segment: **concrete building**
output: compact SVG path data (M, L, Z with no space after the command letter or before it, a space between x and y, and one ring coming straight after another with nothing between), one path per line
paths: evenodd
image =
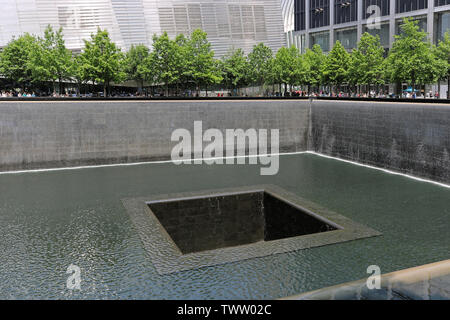
M381 44L387 53L394 41L394 36L399 34L403 17L411 17L417 20L421 29L427 32L431 41L436 44L444 35L446 31L450 31L450 0L309 0L281 0L291 4L284 7L293 8L285 16L285 22L293 16L294 26L286 32L287 45L294 45L303 52L314 45L319 44L324 52L329 52L338 39L349 52L356 47L362 34L366 32L380 37ZM441 97L446 97L448 89L447 80L440 85ZM439 90L439 85L426 85L425 91L434 93ZM389 92L394 92L394 85L389 85ZM403 89L407 88L407 84L403 84Z
M275 51L286 44L283 27L280 0L70 0L2 0L0 6L0 48L6 45L13 37L28 32L32 34L41 35L48 24L58 28L62 26L67 47L75 51L81 50L83 46L83 39L87 39L98 27L109 30L112 39L122 48L127 49L133 44L143 44L151 46L153 34L160 34L166 30L171 38L180 33L188 34L199 27L208 33L208 37L218 57L224 54L232 47L241 48L248 53L256 43L263 42Z
M411 17L418 20L421 28L429 34L431 40L435 43L442 38L444 33L450 29L450 0L315 0L290 0L293 3L294 12L289 13L294 16L294 23L293 30L288 38L290 43L295 45L303 51L307 48L311 48L315 44L319 44L325 52L330 51L336 40L340 40L346 49L350 50L355 48L362 34L366 31L380 36L381 43L387 50L391 47L394 40L394 35L398 34L402 18Z

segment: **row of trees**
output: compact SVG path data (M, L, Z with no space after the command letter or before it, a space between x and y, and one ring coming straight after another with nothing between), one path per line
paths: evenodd
M361 86L380 85L387 83L407 83L413 86L435 83L439 80L448 79L450 85L450 34L446 33L444 39L435 46L430 43L425 32L420 31L416 22L406 18L401 27L402 33L396 37L392 48L386 58L379 39L367 33L363 34L357 47L349 54L338 40L332 49L326 56L316 44L302 55L295 47L281 48L274 54L270 48L261 43L255 46L249 54L245 55L243 49L232 49L220 59L216 59L207 38L207 34L201 30L195 30L188 38L182 34L171 40L166 33L153 37L152 50L143 45L132 46L128 52L124 53L110 39L107 31L98 29L85 44L83 51L76 55L66 48L61 29L55 31L48 25L43 37L37 37L27 34L11 41L0 54L0 73L20 86L30 83L53 83L53 91L59 84L61 93L64 81L77 82L78 88L89 83L103 85L105 97L111 83L120 83L126 80L135 80L140 88L147 84L162 86L167 96L171 87L178 91L190 88L198 91L216 85L221 85L233 90L250 85L279 87L280 93L282 84L286 93L288 86L301 86L317 88L323 84L340 91L343 84L361 91Z

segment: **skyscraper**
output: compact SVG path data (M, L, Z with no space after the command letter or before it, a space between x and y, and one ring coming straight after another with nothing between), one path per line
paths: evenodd
M324 51L329 51L337 39L349 50L355 48L362 33L367 32L380 36L381 44L388 50L392 45L395 35L399 33L403 17L412 17L417 20L421 29L428 32L431 40L435 43L440 39L446 31L450 31L450 0L317 0L294 0L294 28L293 37L297 46L303 50L310 48L315 44L319 44ZM374 21L378 25L373 29Z

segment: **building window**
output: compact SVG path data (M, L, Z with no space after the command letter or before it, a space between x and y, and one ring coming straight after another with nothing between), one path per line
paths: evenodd
M386 16L390 14L390 4L389 0L363 0L363 15L364 19L367 19L375 14L379 14L382 16ZM369 10L367 9L372 6L376 6L378 7L377 11Z
M444 12L446 13L442 13L437 16L436 33L436 42L443 39L446 32L450 32L450 12Z
M320 27L327 26L330 24L330 19L329 0L310 0L310 28L316 28Z
M428 7L428 1L426 0L396 0L396 13L400 13L418 10L425 9Z
M326 52L330 51L330 36L328 30L327 32L323 32L315 33L310 34L310 46L311 48L316 44L320 45L322 51Z
M389 23L381 24L381 25L379 29L373 28L367 28L367 26L364 27L364 32L366 32L372 35L373 36L377 36L380 38L380 42L381 46L386 47L384 48L389 47L389 40L390 42L389 35L390 37L389 30Z
M337 24L349 22L358 20L357 19L357 1L355 0L335 0L334 23Z
M337 40L341 42L345 49L349 50L357 47L357 30L358 29L354 28L353 29L337 30L335 32L335 38L336 42Z
M450 0L435 0L435 6L437 6L450 5Z
M414 18L413 20L418 22L419 30L425 32L427 32L427 18L425 17L416 17L418 18ZM403 20L398 20L396 23L396 34L399 35L401 34L401 25L403 24Z
M305 4L306 0L295 0L294 5L294 30L297 31L301 30L305 30L306 26L306 21L305 23L306 17L306 9Z

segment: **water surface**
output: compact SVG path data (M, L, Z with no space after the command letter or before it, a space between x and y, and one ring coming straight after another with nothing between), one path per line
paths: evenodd
M375 263L385 273L449 258L450 238L450 189L310 154L281 156L279 174L275 176L260 176L259 166L253 165L175 165L167 163L0 175L0 298L98 299L271 299L295 294L366 277L366 268ZM121 198L250 185L256 184L274 184L383 233L382 236L182 272L161 276L155 270L127 213L120 202ZM66 289L67 268L71 263L81 267L81 291Z

